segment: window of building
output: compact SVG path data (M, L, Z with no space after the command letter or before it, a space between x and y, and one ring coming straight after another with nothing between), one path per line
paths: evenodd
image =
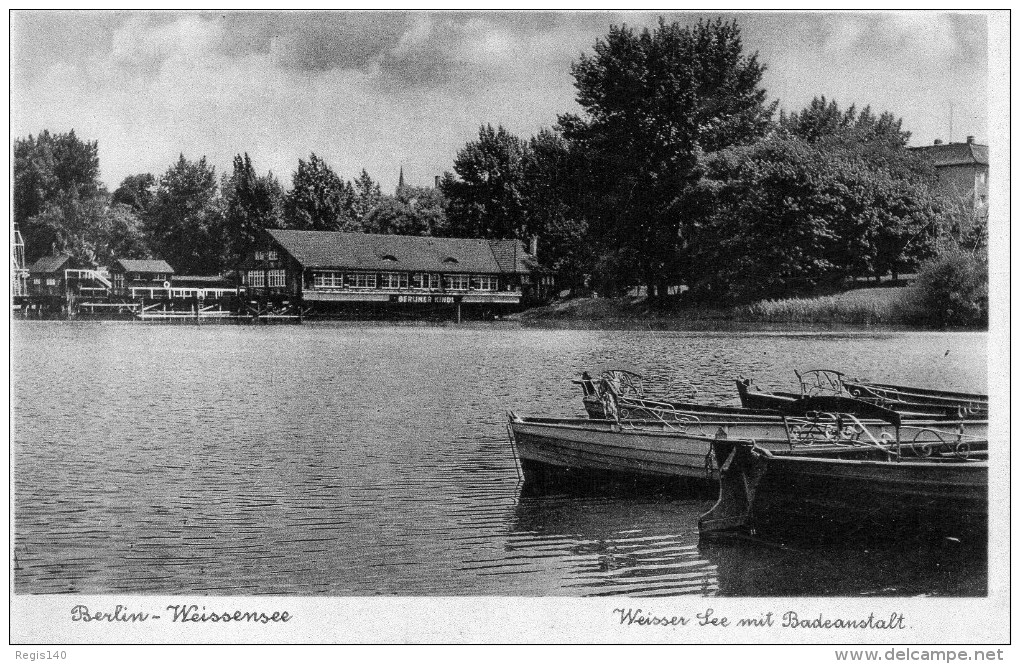
M42 281L42 279L40 278L33 278L33 280L32 280L34 285L41 285Z
M408 287L408 273L389 272L380 274L380 279L381 287L395 289Z
M354 273L348 276L351 287L358 288L376 288L377 282L377 277L376 273Z
M427 289L438 290L440 287L440 275L433 273L413 273L411 283L413 288L420 289Z
M986 184L987 180L987 172L978 172L976 175L976 180L977 184L982 185Z
M267 251L256 251L255 256L256 260L264 261L274 261L278 259L278 253L274 250L269 250Z
M344 277L343 273L330 271L322 272L316 271L314 274L314 286L317 288L344 288Z
M473 279L474 283L474 287L479 290L486 290L493 291L498 290L498 277L491 275L478 275Z
M282 287L286 285L286 274L285 270L269 270L267 276L269 287Z
M454 257L448 257L444 258L443 263L450 264L457 264L460 262Z
M381 257L382 260L388 262L395 262L398 260L397 259L394 255L390 254L386 254Z
M57 280L54 278L46 278L46 285L49 286L54 286L57 284Z
M444 288L448 290L467 290L470 284L470 280L468 275L444 275Z
M248 278L248 286L255 288L260 288L265 286L265 274L263 271L253 270L247 272Z

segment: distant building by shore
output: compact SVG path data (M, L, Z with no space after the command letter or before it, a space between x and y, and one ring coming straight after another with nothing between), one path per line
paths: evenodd
M475 305L491 309L519 305L523 300L544 296L552 286L550 277L541 274L534 256L520 240L497 240L427 237L317 231L267 230L262 235L256 248L242 267L242 285L250 296L298 298L304 306L325 310L351 305Z
M988 200L989 157L987 145L975 143L973 136L968 136L965 143L944 143L936 138L933 145L917 147L911 149L930 158L947 190L957 196L971 206L975 214L987 214Z

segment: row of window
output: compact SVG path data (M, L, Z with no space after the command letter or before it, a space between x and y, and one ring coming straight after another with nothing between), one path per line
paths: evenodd
M286 285L286 274L285 270L272 270L264 271L252 270L247 272L246 282L249 287L259 288L267 286L270 287L282 287Z
M315 271L314 276L314 288L351 288L422 289L439 290L441 287L446 290L498 290L498 277L490 275L441 275L434 273L385 272L381 273Z
M500 280L495 275L442 275L434 273L377 272L355 272L315 271L314 276L314 287L318 289L339 289L346 288L369 289L379 288L390 289L466 290L470 289L492 291L498 290ZM286 270L250 270L245 275L245 284L251 288L273 287L282 287L286 285Z

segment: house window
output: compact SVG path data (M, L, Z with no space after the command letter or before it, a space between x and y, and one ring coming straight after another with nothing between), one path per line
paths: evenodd
M358 288L376 288L377 281L377 277L376 273L354 273L348 276L351 287Z
M33 278L33 280L32 280L34 285L41 285L42 281L42 279L40 278Z
M429 289L438 290L440 287L440 275L433 273L413 273L411 284L413 288L420 289Z
M491 275L477 275L474 279L476 285L474 286L479 290L486 290L493 291L498 290L498 277Z
M276 261L278 258L277 252L274 249L269 251L256 251L255 256L256 260L263 261Z
M46 278L46 285L49 286L54 286L57 284L57 280L54 278Z
M265 286L265 273L262 271L253 270L248 272L248 285L253 288L260 288Z
M407 273L388 272L380 274L381 287L395 289L408 287L408 277Z
M282 287L286 285L286 274L285 270L268 270L268 287Z
M450 290L468 290L470 283L469 275L445 275L443 279L445 289Z
M977 184L982 185L987 182L987 172L979 172L976 176L976 180Z
M316 271L314 274L314 288L343 288L343 277L342 273L332 272L320 272Z

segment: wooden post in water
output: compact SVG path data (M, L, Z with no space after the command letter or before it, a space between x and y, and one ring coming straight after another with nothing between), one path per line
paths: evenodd
M461 322L461 304L459 301L456 306L457 310L457 323L460 324Z

